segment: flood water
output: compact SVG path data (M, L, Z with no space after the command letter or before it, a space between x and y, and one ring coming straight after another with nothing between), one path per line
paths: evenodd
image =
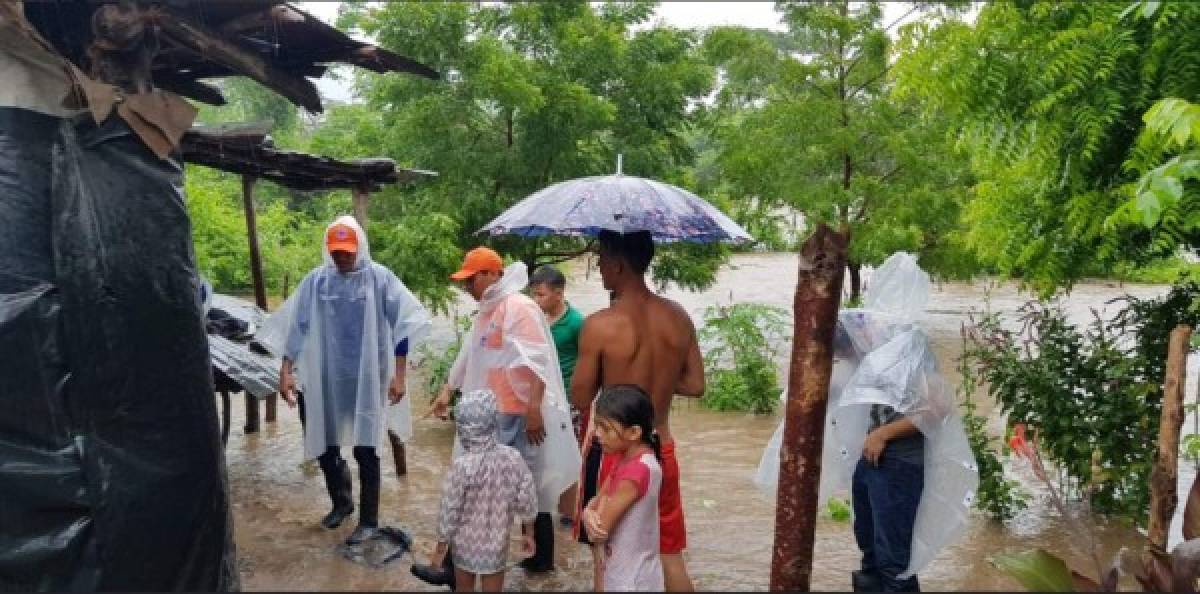
M249 590L438 590L411 577L407 558L382 569L371 569L343 559L334 548L353 528L353 518L336 531L324 531L317 523L330 507L322 477L302 470L302 443L297 413L280 403L278 421L249 436L242 433L242 406L234 406L233 427L226 450L242 586ZM688 565L698 590L767 590L774 528L774 501L760 493L750 481L778 418L705 411L694 401L676 401L671 425L678 442L689 544ZM1035 495L1027 510L1003 525L976 513L963 540L945 549L920 576L924 590L1010 590L1018 586L989 565L988 558L996 553L1041 547L1064 556L1073 567L1088 568L1085 552L1073 549L1079 538L1052 512L1026 472L1013 468ZM384 464L381 523L403 527L414 535L416 552L423 562L432 549L441 479L450 459L453 425L436 420L416 421L415 435L408 447L408 476L397 477L387 447L380 454ZM703 294L669 290L668 295L684 304L699 324L706 308L717 303L758 302L790 308L796 277L796 257L785 253L738 256L731 267L722 271L716 286ZM960 345L959 330L969 311L983 307L986 292L993 310L1012 313L1029 298L1010 284L987 288L983 282L935 285L925 322L944 370L952 381ZM849 590L849 572L857 567L859 558L850 527L823 514L818 526L813 585L816 590ZM520 568L508 572L507 590L590 590L590 554L560 528L556 550L558 571L546 576L526 576ZM1084 322L1109 299L1127 293L1146 298L1163 293L1166 287L1092 283L1078 286L1064 304L1076 322ZM572 269L567 298L586 314L608 304L597 274L580 261ZM1121 547L1138 544L1136 531L1116 523L1098 528L1103 558L1108 559ZM439 317L433 341L442 345L452 337L449 320ZM412 391L415 412L426 411L428 396ZM992 415L993 430L1002 431L1003 420ZM985 396L979 400L982 411L993 410ZM1195 381L1196 364L1189 364L1189 384ZM462 299L460 313L471 312L470 301ZM1191 468L1181 468L1190 484ZM348 449L342 454L354 465Z

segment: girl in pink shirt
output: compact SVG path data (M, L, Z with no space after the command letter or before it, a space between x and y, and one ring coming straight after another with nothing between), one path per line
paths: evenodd
M664 578L659 556L660 544L658 502L662 478L658 440L653 431L654 410L650 398L641 388L631 385L618 385L603 389L594 406L595 432L605 452L619 456L619 461L583 514L582 518L595 552L595 586L597 591L663 591Z

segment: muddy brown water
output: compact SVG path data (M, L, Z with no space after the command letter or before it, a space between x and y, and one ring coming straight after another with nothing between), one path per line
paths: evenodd
M242 434L242 407L237 405L226 453L232 495L236 545L243 589L254 590L438 590L411 577L407 557L378 570L344 560L334 549L353 527L353 518L335 532L321 529L317 523L330 506L320 474L303 469L300 425L295 411L280 404L279 420L253 435ZM694 401L679 400L672 413L672 427L678 441L689 543L688 566L699 590L763 591L768 587L774 523L774 503L750 482L778 418L706 411ZM1049 507L1027 472L1013 464L1013 471L1034 494L1028 509L1002 525L976 512L964 537L941 552L919 577L925 590L1008 590L1017 586L991 566L987 559L996 553L1042 547L1065 556L1073 567L1090 568L1079 539ZM435 420L415 421L415 436L408 446L408 476L397 477L388 451L381 452L384 470L380 521L409 530L416 540L415 552L423 561L432 549L441 479L450 460L452 425ZM738 256L710 292L696 293L668 290L700 322L707 306L734 302L761 302L790 308L796 275L794 254L758 254ZM931 335L943 369L954 380L954 361L960 350L959 328L970 310L984 306L985 293L993 310L1011 314L1029 298L1014 286L979 283L943 283L936 286L924 322ZM823 513L818 525L813 589L848 590L850 570L857 568L859 556L849 523L835 521ZM520 568L508 572L506 590L589 590L591 555L571 541L569 531L559 529L556 550L558 571L546 576L526 576ZM1087 321L1093 308L1105 311L1105 301L1126 293L1144 297L1162 294L1166 287L1088 282L1076 288L1063 304L1077 322ZM595 270L578 261L572 269L568 298L586 314L608 304ZM1104 559L1136 541L1137 531L1127 526L1099 521L1098 534ZM448 318L439 317L431 343L444 344L453 337ZM428 396L413 389L414 409L424 412ZM471 303L464 297L457 306L461 313L471 312ZM992 429L1000 432L1004 421L992 413ZM1196 380L1195 356L1189 368L1189 384ZM993 407L983 397L980 408L989 412ZM1186 481L1194 474L1183 464ZM342 454L354 465L348 449Z

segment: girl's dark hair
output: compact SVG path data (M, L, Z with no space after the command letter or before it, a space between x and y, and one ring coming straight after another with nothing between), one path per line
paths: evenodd
M653 404L648 394L638 386L630 384L623 384L603 388L596 402L595 409L595 416L610 419L626 427L639 427L642 431L642 441L653 449L657 459L661 460L661 444L657 435L654 431L654 411Z

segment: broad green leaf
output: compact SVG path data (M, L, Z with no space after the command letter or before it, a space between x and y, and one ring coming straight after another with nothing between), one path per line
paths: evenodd
M1178 178L1168 175L1151 176L1149 186L1149 190L1155 194L1163 204L1164 208L1172 206L1178 202L1183 194L1183 188L1182 183Z
M1155 193L1148 191L1142 191L1137 194L1135 205L1142 216L1142 223L1147 227L1152 227L1157 224L1162 210L1162 206L1158 197Z
M1072 574L1062 559L1042 549L1038 549L1019 553L998 555L990 559L993 565L1019 582L1029 591L1046 592L1074 592L1074 588Z

